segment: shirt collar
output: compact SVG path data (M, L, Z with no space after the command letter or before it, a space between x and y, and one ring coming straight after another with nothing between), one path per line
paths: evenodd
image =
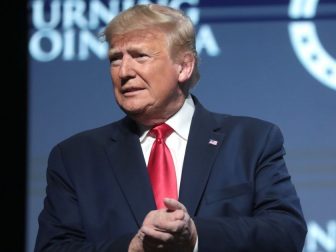
M175 132L177 134L182 138L187 141L190 129L192 118L195 110L195 106L192 98L190 94L189 94L185 100L183 105L173 116L168 119L165 123L169 125ZM143 142L149 130L140 126L140 130L142 133L139 138L140 142Z

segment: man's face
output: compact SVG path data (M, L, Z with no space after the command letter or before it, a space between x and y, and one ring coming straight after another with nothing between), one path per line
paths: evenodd
M165 121L181 107L184 101L184 96L178 82L179 80L180 65L174 62L171 58L167 43L166 36L164 33L154 30L145 31L141 30L128 33L114 37L110 43L109 57L110 61L110 71L114 87L114 92L117 103L122 109L126 113L140 123L147 125L153 125Z

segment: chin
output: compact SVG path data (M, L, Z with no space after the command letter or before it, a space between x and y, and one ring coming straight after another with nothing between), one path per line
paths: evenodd
M145 107L141 107L127 106L121 106L120 104L120 107L127 115L132 116L139 116L145 114L146 110Z
M138 123L147 126L151 126L158 123L158 119L154 116L145 108L131 108L133 109L127 108L122 108L123 111L131 118Z
M148 113L148 112L152 106L153 102L149 102L150 98L145 99L135 98L129 98L122 100L119 104L119 105L124 112L128 114L133 114L135 115L140 114L144 114Z

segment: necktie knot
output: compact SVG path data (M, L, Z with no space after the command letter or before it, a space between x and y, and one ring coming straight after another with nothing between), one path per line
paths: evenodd
M157 140L162 141L160 140L164 141L173 131L173 129L168 125L164 123L159 125L158 125L154 127L150 130L149 135L156 137Z

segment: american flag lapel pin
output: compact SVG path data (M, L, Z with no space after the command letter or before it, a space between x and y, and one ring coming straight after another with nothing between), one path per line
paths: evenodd
M213 139L209 139L209 142L207 142L211 145L217 146L218 142L218 141Z

